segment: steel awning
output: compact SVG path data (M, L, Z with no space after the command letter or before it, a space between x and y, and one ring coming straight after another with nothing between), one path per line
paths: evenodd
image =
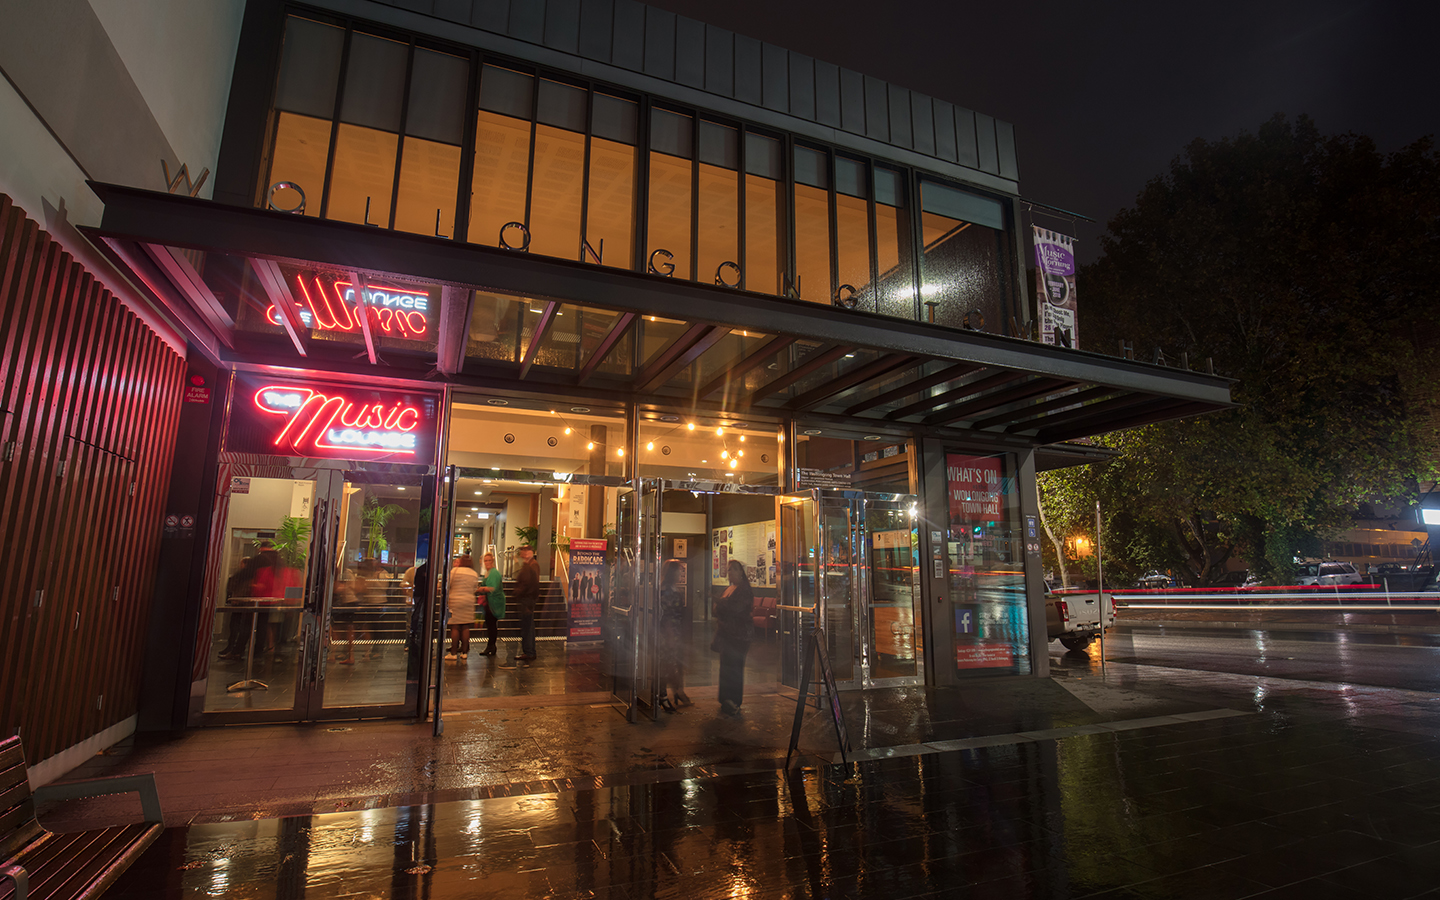
M620 399L720 416L804 416L881 427L929 429L1045 445L1230 407L1231 380L1207 374L708 285L379 229L112 185L91 184L106 206L102 224L85 232L175 317L193 341L218 362L298 366L359 377L422 378L496 392L552 391Z

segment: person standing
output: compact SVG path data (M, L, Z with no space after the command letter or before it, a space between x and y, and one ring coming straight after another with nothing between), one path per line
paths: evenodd
M506 600L503 588L503 576L495 564L495 556L487 551L482 558L482 566L485 571L484 581L479 588L487 636L487 646L482 654L486 656L495 656L497 652L497 643L498 621L504 617L506 609Z
M717 624L716 645L720 655L718 697L722 713L732 716L738 712L743 700L744 667L753 629L753 593L743 566L738 560L730 560L727 570L729 585L714 607Z
M479 583L479 575L471 566L471 556L461 555L456 559L450 575L447 597L451 637L451 647L445 659L468 658L469 634L476 617L476 600Z
M516 574L515 602L519 620L521 635L521 648L517 660L536 660L535 614L539 598L539 567L532 547L525 545L518 549L521 563Z

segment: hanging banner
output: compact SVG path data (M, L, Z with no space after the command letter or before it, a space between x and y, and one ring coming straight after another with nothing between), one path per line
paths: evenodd
M1078 349L1077 311L1074 247L1074 238L1032 225L1037 269L1036 278L1038 311L1042 343Z
M598 642L602 639L601 620L608 587L608 572L606 562L607 541L603 539L583 539L573 538L568 542L569 565L568 642L572 644Z

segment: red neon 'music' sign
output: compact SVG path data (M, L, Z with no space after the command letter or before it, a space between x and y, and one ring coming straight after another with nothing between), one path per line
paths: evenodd
M429 293L415 289L377 285L366 285L364 308L357 305L355 289L349 281L332 279L327 282L317 275L307 280L303 275L295 275L297 289L296 304L303 323L309 328L354 333L361 331L361 314L368 314L372 328L382 335L414 340L424 338L428 333ZM266 319L277 327L283 324L278 310L271 304L266 310Z
M268 384L253 391L253 404L263 412L287 418L273 440L273 447L280 453L294 452L304 456L328 456L338 454L414 455L420 448L422 413L419 408L402 400L370 402L353 399L337 388L332 394L296 385Z

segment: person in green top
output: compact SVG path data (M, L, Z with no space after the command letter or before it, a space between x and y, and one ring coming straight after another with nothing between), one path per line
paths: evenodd
M505 616L505 598L502 574L495 565L495 556L488 552L483 555L482 564L485 575L479 590L481 597L480 603L484 613L488 644L482 655L495 656L497 652L497 641L498 621Z

